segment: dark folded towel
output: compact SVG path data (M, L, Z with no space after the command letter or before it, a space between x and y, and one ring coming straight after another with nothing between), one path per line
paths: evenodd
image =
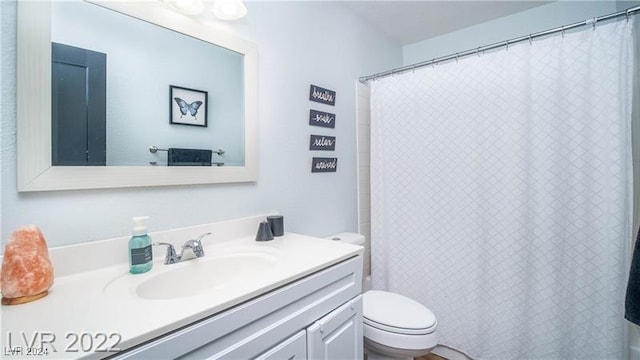
M212 150L192 149L172 148L168 148L168 166L212 166Z
M640 239L640 230L639 230L634 249L627 288L625 304L625 318L631 322L640 325Z

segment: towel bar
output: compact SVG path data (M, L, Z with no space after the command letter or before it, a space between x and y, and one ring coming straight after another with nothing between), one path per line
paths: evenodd
M156 153L158 151L168 151L168 149L163 149L158 147L154 145L153 145L149 147L149 151L152 153ZM219 150L213 150L212 153L214 153L218 155L222 155L225 154L225 150L221 149L217 149Z
M149 164L153 166L162 165L167 165L165 164L161 164L155 161L149 161ZM217 166L224 166L225 163L223 162L212 162L212 165Z

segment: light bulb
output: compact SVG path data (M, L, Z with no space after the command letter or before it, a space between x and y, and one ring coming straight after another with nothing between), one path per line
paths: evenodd
M241 18L245 16L247 12L245 5L243 4L241 0L215 0L213 7L213 12L215 16L219 19L224 20L236 20Z

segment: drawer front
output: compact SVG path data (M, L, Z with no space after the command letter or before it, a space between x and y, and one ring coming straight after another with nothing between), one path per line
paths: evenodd
M306 330L302 330L293 336L279 344L265 353L255 358L255 360L301 360L306 359Z

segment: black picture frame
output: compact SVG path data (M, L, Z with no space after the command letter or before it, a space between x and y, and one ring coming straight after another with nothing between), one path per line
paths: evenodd
M205 127L208 126L208 91L192 89L173 85L170 85L169 90L170 100L169 98L170 116L170 124L174 124Z

